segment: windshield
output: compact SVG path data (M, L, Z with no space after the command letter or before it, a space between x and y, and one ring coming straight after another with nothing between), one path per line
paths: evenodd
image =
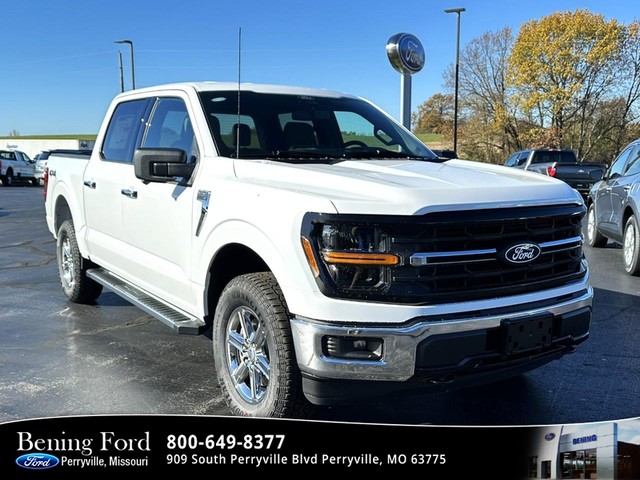
M242 91L240 95L240 115L238 115L238 93L234 91L201 92L201 98L212 135L222 156L245 158L266 158L287 161L339 161L347 159L386 158L408 158L437 160L436 156L414 136L407 133L392 119L367 102L351 98L336 98L260 93Z
M542 150L535 152L531 163L551 163L555 162L560 163L576 163L577 160L574 151L558 150Z

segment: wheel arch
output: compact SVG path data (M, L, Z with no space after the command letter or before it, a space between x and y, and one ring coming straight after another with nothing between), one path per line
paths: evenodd
M210 230L202 233L200 245L194 245L193 258L193 276L195 283L202 286L202 293L199 299L199 310L207 323L213 318L220 293L229 280L239 275L264 271L271 272L277 281L289 307L293 308L301 302L299 292L307 288L313 289L314 281L311 271L308 267L302 246L294 242L299 238L291 224L274 223L262 228L254 223L234 218L218 224Z
M623 217L622 221L621 226L623 233L626 224L629 218L633 215L637 217L636 213L632 207L631 205L627 205L623 213Z
M73 215L71 209L67 200L63 195L59 195L56 199L54 207L54 228L56 233L64 221L69 220L73 221Z
M246 245L239 243L230 243L221 247L214 256L209 265L205 287L204 307L205 311L205 319L208 323L212 322L216 307L221 294L226 285L234 278L243 274L267 271L272 271L271 269L259 254Z

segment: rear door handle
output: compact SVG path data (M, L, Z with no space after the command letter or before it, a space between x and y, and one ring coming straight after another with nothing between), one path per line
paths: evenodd
M136 199L137 197L137 191L129 189L122 189L120 193L130 198Z
M92 180L84 180L83 184L88 187L92 189L95 189L96 187L96 183Z

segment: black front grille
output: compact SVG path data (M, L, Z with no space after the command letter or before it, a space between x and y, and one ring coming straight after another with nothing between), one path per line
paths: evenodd
M330 281L323 277L323 291L333 296L388 302L419 304L445 303L485 299L537 291L565 285L583 278L587 274L583 262L581 223L586 210L583 205L565 205L432 213L421 216L323 216L310 223L350 222L378 227L384 231L388 240L387 251L398 255L402 260L400 265L388 268L385 288L376 292L351 292L330 286ZM510 263L505 258L505 252L514 246L528 243L537 245L541 252L535 260L522 263Z
M402 256L404 264L392 270L391 289L401 296L403 292L416 300L446 302L487 298L539 290L558 286L579 279L586 273L582 265L581 221L585 211L582 207L531 208L445 213L424 216L420 222L392 227L390 250ZM539 257L528 263L514 264L505 260L504 253L509 247L520 243L532 243L542 247Z

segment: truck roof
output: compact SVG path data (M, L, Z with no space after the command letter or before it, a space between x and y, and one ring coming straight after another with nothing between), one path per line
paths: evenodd
M240 91L250 91L260 93L269 93L295 95L319 96L337 98L341 97L358 98L356 96L340 92L323 89L293 86L252 83L240 83ZM193 89L199 92L218 91L233 91L238 89L238 82L225 82L203 81L201 82L183 82L152 86L129 91L121 95L131 94L148 91L166 90L177 89L183 90L187 88Z

